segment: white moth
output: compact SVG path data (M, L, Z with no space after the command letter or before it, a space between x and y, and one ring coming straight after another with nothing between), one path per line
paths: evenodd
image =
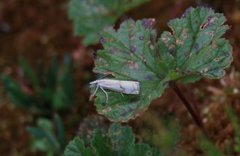
M117 79L99 79L101 80L97 80L90 82L91 87L92 86L96 86L96 90L94 92L91 96L90 99L92 99L95 95L97 91L99 88L103 91L106 96L106 104L108 101L108 95L106 91L103 89L106 89L117 92L127 94L131 94L138 95L140 92L140 87L139 82L135 81L115 80Z

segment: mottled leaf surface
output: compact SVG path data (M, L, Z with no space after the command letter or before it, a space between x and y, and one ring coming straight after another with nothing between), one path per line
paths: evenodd
M218 13L214 13L213 9L197 7L199 8L190 8L184 13L182 17L170 21L167 25L171 28L171 32L166 31L162 33L161 37L159 40L159 48L161 57L159 63L164 64L162 70L167 71L171 71L176 76L171 78L174 80L179 79L185 82L193 82L203 77L213 79L220 78L224 76L225 72L225 68L229 67L232 60L232 51L231 46L227 40L221 37L226 31L229 27L224 24L226 20L223 14Z
M130 9L139 5L148 0L70 0L69 7L69 18L73 21L74 31L76 35L81 36L85 36L83 43L86 45L93 44L98 42L98 33L106 26L113 25L116 21L122 14Z
M151 101L161 96L168 83L174 81L180 81L184 83L194 82L202 78L209 78L214 79L221 78L225 73L225 69L230 66L232 59L232 49L228 41L222 37L229 27L224 24L226 20L222 14L216 13L212 9L199 7L188 9L181 18L171 20L168 25L172 32L164 31L158 40L156 33L152 27L154 22L154 19L145 19L137 21L129 20L122 23L117 31L112 28L108 28L103 31L100 40L103 46L103 50L98 50L94 71L104 75L110 75L114 78L120 80L132 80L140 82L140 95L128 95L106 90L109 97L108 103L106 103L106 96L103 91L99 89L96 95L95 104L99 113L104 115L113 121L126 121L135 117L145 110L149 105Z
M99 131L96 130L93 137L91 141L91 145L89 147L85 145L83 140L78 137L77 137L72 141L69 144L66 148L64 154L64 156L160 156L162 155L158 149L149 146L149 145L141 143L135 143L135 137L132 131L129 127L124 127L118 124L113 124L109 129L108 133L104 134Z
M106 103L106 97L104 93L99 89L95 103L98 113L103 114L113 121L121 121L123 122L135 117L136 116L147 108L152 100L160 96L165 88L166 84L163 78L158 78L158 73L155 62L156 52L155 46L156 42L156 32L152 28L154 21L153 19L145 19L137 22L132 20L128 20L122 23L118 31L116 31L112 28L108 28L103 31L101 38L104 49L97 52L97 58L95 62L96 67L95 67L94 71L98 73L106 75L111 74L115 78L119 80L132 80L140 82L140 95L129 95L111 91L109 90L107 91L109 98L108 103Z
M64 156L97 156L94 154L94 150L89 148L85 147L83 140L82 140L78 137L75 138L71 141L70 142L67 146L64 153Z

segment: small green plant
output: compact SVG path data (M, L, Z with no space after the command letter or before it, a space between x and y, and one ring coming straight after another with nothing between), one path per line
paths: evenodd
M226 20L222 14L216 13L211 9L202 7L188 9L181 18L171 20L168 24L172 31L164 31L159 38L155 29L153 29L155 19L144 19L135 21L131 19L124 21L116 31L113 27L105 28L100 34L100 41L103 47L103 50L98 50L95 64L94 72L103 75L108 76L110 79L99 80L92 82L96 88L92 87L92 95L96 95L95 101L95 105L99 114L106 116L110 120L116 122L125 122L138 116L150 105L151 101L161 96L166 88L171 87L185 104L198 126L202 126L200 117L195 107L189 103L177 87L176 83L193 83L203 78L218 79L224 76L226 67L229 67L232 61L232 48L228 41L222 37L229 27L224 24ZM164 154L157 150L146 145L138 145L134 143L134 137L130 130L117 124L113 124L108 133L104 134L96 130L91 139L91 145L86 146L83 140L77 137L68 145L65 151L65 156L82 155L90 156L95 155L104 155L108 156L116 155L120 156L127 155L159 155L167 155L171 154L170 148L176 143L177 137L172 138L169 143L169 148L165 148ZM203 140L201 146L206 149L205 153L209 155L216 154L222 155L220 151L207 140ZM121 90L121 89L134 89L138 94L133 95ZM130 84L135 87L123 85L123 80ZM138 88L139 83L140 89Z
M123 22L118 30L114 30L114 28L106 28L101 34L101 42L104 49L97 51L97 57L95 61L95 65L94 72L111 77L118 80L133 80L140 83L140 95L121 94L121 93L109 90L103 91L99 89L96 94L95 105L97 109L98 113L102 114L112 121L119 122L125 122L136 117L148 108L152 100L160 97L166 88L171 87L176 91L185 104L198 125L201 127L201 122L195 108L187 103L177 87L176 83L192 83L202 78L218 79L224 76L226 68L230 66L232 59L232 48L228 41L221 36L230 28L224 24L226 20L223 14L215 13L212 9L201 7L190 8L185 12L181 18L171 20L167 25L171 28L171 32L165 30L158 39L156 31L153 28L155 21L154 19L146 19L135 21L130 19ZM106 103L106 94L108 98L108 103Z
M75 137L67 146L64 153L64 156L73 156L77 155L82 156L162 156L161 152L157 149L149 146L149 145L141 143L136 143L135 137L130 128L128 127L124 127L119 124L114 124L110 127L108 132L104 133L96 129L94 132L90 142L91 142L91 145L87 146L85 144L83 140L78 137Z
M46 153L47 156L51 156L62 155L63 151L63 150L65 147L65 133L64 126L59 115L55 114L54 116L53 123L51 120L44 118L39 118L37 121L37 127L30 127L32 126L27 127L27 131L31 134L33 138L32 141L32 146L33 150L41 151L42 152Z
M74 92L73 71L73 66L71 58L69 56L65 56L63 63L60 68L55 57L52 60L51 65L47 69L43 67L43 64L39 64L37 68L37 72L35 73L32 67L27 63L25 59L21 58L19 62L20 68L19 80L15 81L10 75L4 75L2 79L3 84L8 97L12 102L14 104L21 107L26 109L35 111L37 113L45 114L49 114L56 110L60 110L71 107L74 102Z
M99 40L99 36L98 34L104 27L109 26L114 24L120 16L121 16L127 11L147 1L148 0L111 0L113 1L105 0L70 0L69 7L69 17L73 22L74 31L75 35L81 36L85 36L84 41L83 39L83 44L87 45L92 44L96 44Z

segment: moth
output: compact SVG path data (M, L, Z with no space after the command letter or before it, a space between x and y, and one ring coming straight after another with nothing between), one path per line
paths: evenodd
M106 96L106 104L108 101L108 95L106 91L104 90L106 89L117 92L127 94L139 95L140 91L140 85L138 81L128 81L124 80L108 79L99 79L101 80L97 80L90 82L90 86L96 86L96 88L94 92L90 97L90 100L94 97L99 88L103 91Z

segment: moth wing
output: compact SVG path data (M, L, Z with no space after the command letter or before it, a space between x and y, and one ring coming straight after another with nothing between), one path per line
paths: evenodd
M103 79L100 83L99 81L99 86L103 87L101 88L112 90L112 91L123 92L123 88L121 87L121 83L120 82L122 81L116 80L110 80L106 79L106 80Z
M139 94L140 90L139 82L135 81L121 81L121 87L124 88L124 93L129 94Z

